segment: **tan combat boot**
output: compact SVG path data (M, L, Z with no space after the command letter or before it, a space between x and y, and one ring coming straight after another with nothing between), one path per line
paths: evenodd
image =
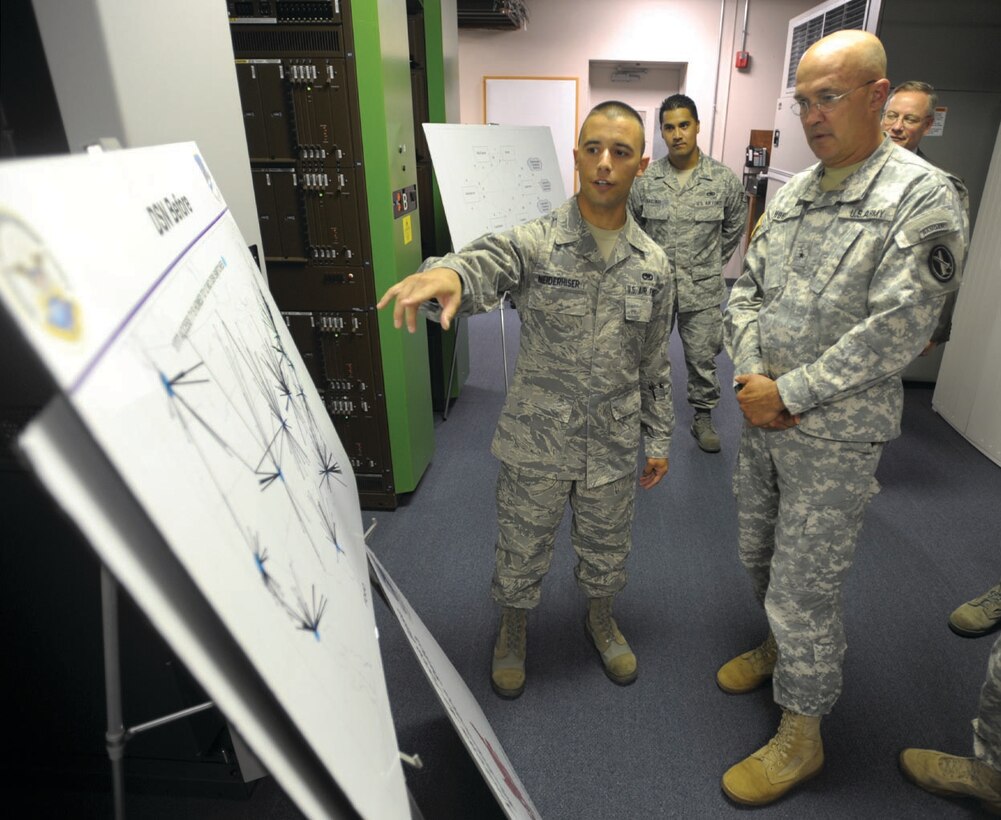
M722 788L728 797L741 804L756 806L770 804L797 785L810 779L821 771L824 761L823 749L820 734L820 717L802 715L785 710L777 733L765 746L732 767L722 777Z
M586 630L600 655L605 673L616 684L625 686L635 681L638 675L636 658L618 627L612 615L612 596L589 599L588 614L585 620Z
M951 630L958 635L965 637L977 637L990 633L1001 624L1001 582L980 596L963 604L951 613L948 624Z
M716 677L717 685L725 692L732 694L743 694L757 689L771 679L777 659L777 648L774 636L770 630L767 638L760 646L733 659L722 666L718 671Z
M953 797L971 797L979 799L983 808L994 815L1001 815L1001 772L974 758L958 757L931 750L909 748L902 751L899 758L900 768L909 779L921 788L938 795Z
M513 699L521 695L524 689L525 681L526 636L527 628L527 609L502 606L500 626L493 653L491 683L495 693L504 698Z

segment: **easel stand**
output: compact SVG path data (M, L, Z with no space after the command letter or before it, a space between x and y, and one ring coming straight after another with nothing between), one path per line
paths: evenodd
M457 363L458 349L458 338L460 317L456 316L453 320L453 325L455 329L456 342L453 346L453 352L447 381L443 398L443 421L447 420L449 404L454 376ZM505 292L501 300L499 309L501 341L501 348L505 395L509 389L509 385L506 350L505 307L509 295Z
M124 752L127 741L137 734L213 708L214 704L210 701L125 729L123 718L118 615L118 585L106 567L101 566L102 623L107 721L106 746L112 770L112 785L115 820L124 820Z
M117 820L125 818L124 803L124 759L125 743L137 734L213 708L214 704L210 701L125 729L123 719L118 610L118 584L108 570L102 563L101 572L102 617L107 722L106 745L112 769L112 784L115 816ZM85 148L88 154L120 149L121 145L117 138L104 138Z
M392 608L387 599L386 594L376 574L369 564L369 577L372 588L378 595L387 609L392 612ZM408 799L411 815L411 820L424 820L423 814L408 785L407 789ZM410 755L400 751L400 758L406 764L417 770L421 770L424 764L418 754ZM377 521L373 518L368 529L363 533L363 539L367 542L368 537L377 525Z
M128 728L124 727L119 636L118 597L119 586L111 572L102 563L101 570L101 596L107 724L106 747L111 766L114 813L115 820L125 820L124 758L125 745L135 735L194 715L215 707L214 702L208 701ZM423 815L409 788L407 790L411 820L423 820ZM417 770L424 766L418 754L410 755L400 752L400 760ZM373 575L373 586L388 607L383 590ZM366 539L377 524L373 518L371 525L364 535ZM260 776L267 774L262 768Z

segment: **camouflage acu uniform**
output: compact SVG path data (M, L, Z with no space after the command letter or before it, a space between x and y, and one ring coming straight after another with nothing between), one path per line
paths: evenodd
M555 532L569 499L574 515L572 539L581 561L576 575L590 598L613 594L625 584L624 563L630 547L636 461L642 431L647 457L667 458L673 419L667 344L674 298L672 277L665 255L629 216L606 265L573 198L551 214L505 233L483 236L456 254L425 261L422 269L441 266L456 270L462 281L461 315L482 312L496 306L503 292L511 292L522 321L517 367L492 443L492 453L503 462L498 488L499 537L492 590L495 600L506 606L532 607L538 602L541 582L549 566Z
M630 208L640 226L665 250L676 277L677 318L688 374L688 402L695 410L710 410L718 404L720 391L715 358L722 349L723 333L720 306L725 293L722 270L738 245L746 224L747 201L739 180L727 167L700 152L700 160L683 188L667 156L656 161L634 182L630 197Z
M954 312L958 291L953 291L948 295L937 324L929 340L939 344L948 341L951 337L952 317ZM968 245L970 237L969 218L970 205L969 193L964 181L959 177L944 169L940 169L944 173L955 188L959 197L964 217L964 235ZM918 148L915 153L930 164L935 165Z
M1001 635L995 641L989 657L987 675L981 691L978 717L973 721L974 731L974 748L976 757L994 769L1001 771Z
M806 716L827 714L840 694L844 641L840 589L852 561L854 546L866 503L877 487L874 477L883 442L898 436L904 394L898 374L927 342L947 293L957 288L965 249L959 198L943 175L887 139L836 191L821 191L821 165L797 175L778 192L755 232L746 256L744 271L732 289L725 316L727 344L737 374L758 373L774 379L789 413L801 415L800 425L784 431L745 428L734 483L738 504L740 553L776 637L779 652L773 680L776 703Z

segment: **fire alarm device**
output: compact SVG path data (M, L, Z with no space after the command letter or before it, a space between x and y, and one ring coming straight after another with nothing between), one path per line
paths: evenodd
M749 52L745 51L738 51L736 54L735 67L739 69L745 69L749 66L750 56Z

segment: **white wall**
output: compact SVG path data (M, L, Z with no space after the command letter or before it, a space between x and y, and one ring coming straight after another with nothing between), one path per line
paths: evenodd
M740 6L735 40L729 52L730 81L725 98L721 98L720 105L727 113L722 160L736 171L742 168L748 136L751 130L771 130L774 122L775 106L784 78L784 63L788 21L815 6L818 0L751 0L747 34L747 49L752 57L749 71L740 71L733 67L734 54L741 47L743 2Z
M578 108L582 119L592 105L606 98L604 86L593 89L601 98L590 99L589 70L591 61L649 62L685 64L679 73L682 91L698 105L701 124L699 147L741 176L750 130L771 130L782 81L788 21L815 6L819 0L749 0L746 47L752 56L749 68L741 72L734 67L735 53L742 47L745 0L578 0L535 0L529 4L529 23L524 31L459 30L460 122L483 123L482 76L574 76L580 78ZM629 84L618 84L607 94L641 108L650 108L650 92L638 83L635 100L629 96ZM742 263L742 249L738 249L724 274L735 279ZM666 88L660 99L678 89ZM721 12L723 37L720 46Z
M528 29L519 31L460 30L460 121L478 124L483 121L482 76L487 75L577 76L580 80L579 109L583 117L593 102L588 95L589 61L596 60L687 63L682 90L696 101L702 122L700 147L740 174L750 129L771 129L775 99L779 94L788 20L814 6L818 0L750 0L747 46L752 58L749 71L739 72L733 67L735 52L741 47L744 0L723 0L723 33L713 146L708 145L713 122L713 102L719 41L721 3L716 0L548 0L530 2Z
M614 63L592 63L589 83L591 98L595 102L608 99L621 99L626 101L645 117L646 127L646 137L645 154L655 160L667 154L666 146L660 135L660 124L657 117L660 106L665 97L680 91L684 86L685 67L664 67L672 64L643 64L648 67L639 78L625 83L612 80Z

